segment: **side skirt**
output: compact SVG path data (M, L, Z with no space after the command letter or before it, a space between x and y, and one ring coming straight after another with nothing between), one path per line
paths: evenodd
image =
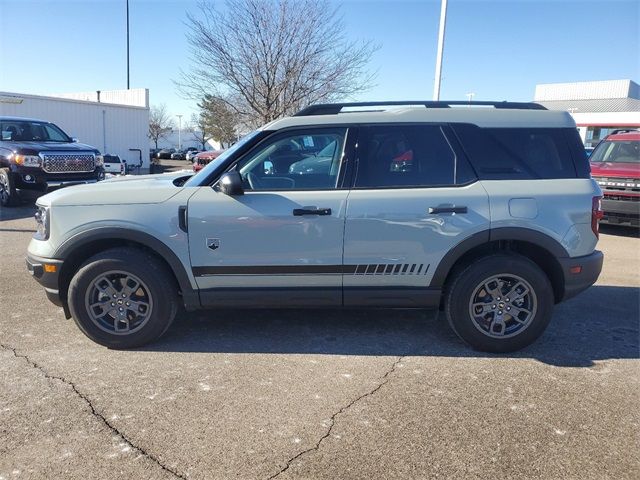
M233 288L223 287L200 290L200 297L203 308L225 307L246 308L292 308L325 307L334 308L338 307L385 308L426 308L439 306L441 297L441 288L389 287L358 287L344 288L344 302L342 288L312 287L285 288L281 287L263 288Z

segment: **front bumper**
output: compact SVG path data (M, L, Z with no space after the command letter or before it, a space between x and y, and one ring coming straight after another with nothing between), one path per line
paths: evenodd
M580 293L588 288L596 282L601 272L604 257L602 252L595 250L592 254L580 257L570 258L559 258L564 277L564 294L561 301L569 299Z
M39 257L28 254L26 260L27 269L37 282L44 287L48 299L56 305L61 306L66 308L63 301L60 296L59 289L59 277L63 261L59 260Z
M95 183L104 178L104 173L101 167L96 168L93 172L47 173L40 168L17 166L12 167L13 177L15 181L16 188L26 190L46 191L49 189L89 183Z
M602 207L604 212L604 216L601 221L604 223L614 224L629 223L635 226L640 225L640 197L632 197L620 195L609 195L605 194L602 201Z

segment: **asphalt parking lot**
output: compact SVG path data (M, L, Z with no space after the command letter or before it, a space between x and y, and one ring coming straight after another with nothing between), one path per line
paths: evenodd
M181 315L159 343L133 351L110 351L91 342L46 299L43 290L28 276L23 258L34 227L32 203L26 202L21 208L0 210L0 478L79 478L310 479L367 478L565 478L569 479L640 478L640 351L639 342L640 268L640 238L624 228L604 228L599 248L605 252L605 269L596 287L557 307L550 327L537 343L516 355L487 355L472 351L460 342L432 311L217 311Z

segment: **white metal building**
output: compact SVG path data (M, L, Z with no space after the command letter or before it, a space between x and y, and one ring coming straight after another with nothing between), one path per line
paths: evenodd
M627 128L640 128L640 86L632 80L613 80L607 81L543 84L536 86L534 101L552 110L564 110L570 112L579 128L585 146L594 146L603 138L614 129Z
M76 138L81 142L95 147L103 153L115 154L135 165L142 159L144 169L149 167L149 141L148 136L149 114L149 96L148 89L132 89L111 91L62 94L56 94L45 96L4 92L0 92L0 115L26 117L50 121L62 128L69 135Z

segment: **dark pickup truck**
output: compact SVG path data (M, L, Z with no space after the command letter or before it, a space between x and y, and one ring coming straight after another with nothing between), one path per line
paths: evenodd
M15 117L0 117L0 205L11 206L16 204L18 190L32 190L45 192L50 188L76 184L97 182L105 177L100 153L96 148L76 142L54 124L46 121Z

